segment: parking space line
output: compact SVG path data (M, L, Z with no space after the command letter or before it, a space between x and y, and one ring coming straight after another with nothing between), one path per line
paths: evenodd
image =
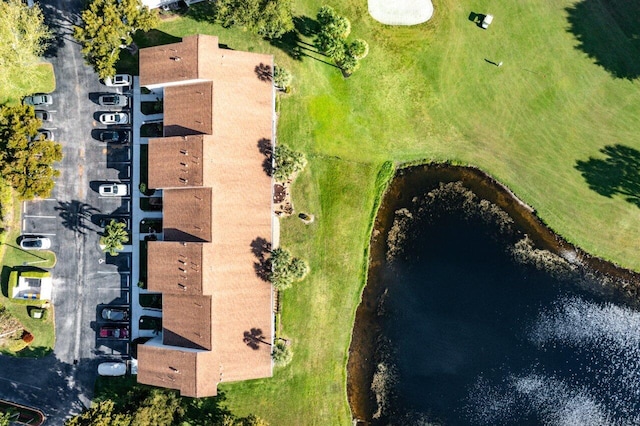
M32 385L20 382L13 380L0 377L0 380L4 380L9 382L25 386L28 386L34 388L38 390L42 390L42 388Z
M58 217L59 216L55 216L39 215L23 215L23 217L36 218L41 218L54 219Z
M116 271L97 271L97 273L102 274L119 274L122 272Z

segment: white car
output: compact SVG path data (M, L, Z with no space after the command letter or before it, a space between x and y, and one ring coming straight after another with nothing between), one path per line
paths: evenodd
M98 365L98 374L102 376L122 376L126 374L127 369L127 365L122 362L104 362Z
M128 124L129 120L129 117L127 113L118 112L114 113L104 113L100 115L99 120L103 124L107 125L112 124Z
M51 246L51 241L49 238L37 236L22 236L20 243L20 247L24 250L48 250Z
M127 185L123 184L113 183L109 183L107 184L103 184L99 186L99 194L102 196L126 196L128 192Z
M113 78L109 77L105 78L104 83L107 86L113 87L126 86L130 86L132 83L132 76L127 74L116 74Z

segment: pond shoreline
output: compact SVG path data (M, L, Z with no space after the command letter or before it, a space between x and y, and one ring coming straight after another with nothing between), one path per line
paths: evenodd
M353 418L364 424L369 424L378 407L371 385L377 367L376 350L381 330L379 322L379 307L386 290L380 277L387 249L387 235L393 224L396 211L409 206L414 198L422 196L441 182L446 183L460 181L480 199L485 199L505 211L515 223L515 227L529 236L536 248L548 251L562 257L582 269L591 271L600 278L604 279L609 291L615 292L625 303L637 308L640 304L640 274L593 256L569 243L546 226L535 214L535 210L522 201L505 186L477 168L444 164L428 164L397 169L377 212L370 243L370 254L367 283L363 291L361 302L357 309L347 367L347 392Z

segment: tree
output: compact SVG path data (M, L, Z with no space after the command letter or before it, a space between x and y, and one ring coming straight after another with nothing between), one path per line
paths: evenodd
M290 72L284 68L283 68L275 64L274 68L273 81L275 86L283 90L287 91L290 85L292 80L292 76Z
M132 43L132 36L137 30L148 31L158 25L159 21L156 10L150 10L147 6L143 6L140 0L92 0L86 9L81 13L82 22L81 26L74 26L74 37L80 42L86 61L94 67L100 78L112 77L116 72L115 65L119 58L121 49Z
M279 290L284 290L290 288L293 282L302 280L307 274L309 270L308 264L303 260L292 256L288 250L281 248L277 248L271 252L270 263L271 261L271 273L269 274L269 278L273 285Z
M110 400L106 400L92 405L91 408L65 422L65 426L130 426L132 419L130 415L117 412L114 401Z
M112 256L117 256L119 251L123 249L123 244L128 242L129 240L128 232L126 230L126 223L112 219L110 222L105 228L104 234L100 238L99 243L103 248L103 252L107 252Z
M285 145L278 145L275 149L274 160L275 158L275 167L274 176L278 181L285 181L291 179L295 174L303 170L306 165L307 161L303 153L292 150Z
M152 389L149 394L142 402L133 415L131 426L144 426L167 425L176 424L176 420L183 416L185 411L181 404L181 400L174 391L166 391L159 389Z
M368 55L369 51L369 47L367 42L361 39L356 39L351 42L348 49L349 55L353 57L358 60L360 60L364 58Z
M348 19L337 14L334 9L329 6L323 6L319 11L317 15L317 20L319 25L319 29L315 39L315 46L322 52L331 58L342 70L346 74L352 74L359 66L359 61L367 56L369 48L367 43L363 40L357 39L350 43L346 42L351 30L351 25Z
M62 149L60 144L45 139L41 136L34 139L42 122L34 116L34 110L32 106L20 105L16 106L3 106L0 110L0 171L5 179L18 193L22 199L31 199L35 197L48 197L54 186L54 178L59 176L59 171L52 167L53 163L62 160Z
M288 365L291 361L293 356L293 352L291 351L289 346L283 340L279 340L274 343L272 350L272 358L276 366L282 367Z
M37 4L32 7L27 7L26 3L20 0L8 0L0 2L0 46L0 84L4 92L22 92L14 76L21 75L21 81L28 81L36 72L36 65L45 51L51 36L51 32L45 24L43 14Z
M252 32L268 39L277 39L286 33L294 30L293 18L290 0L217 0L216 5L216 20L225 27L240 26Z

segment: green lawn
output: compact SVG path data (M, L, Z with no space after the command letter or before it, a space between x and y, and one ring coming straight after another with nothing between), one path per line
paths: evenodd
M310 277L283 295L281 332L293 341L294 361L271 379L222 386L232 409L240 415L252 412L277 425L349 425L345 367L352 324L364 281L371 219L380 188L376 181L382 162L444 161L476 165L507 185L521 198L536 209L542 219L563 236L588 251L640 271L640 260L635 251L640 232L637 199L640 177L635 165L640 164L640 90L636 81L615 77L581 49L575 35L569 32L570 22L589 31L580 35L587 49L610 68L627 66L634 69L640 54L625 34L628 24L615 21L611 16L637 16L626 12L591 14L580 4L564 0L532 0L436 1L433 21L410 28L382 26L368 16L365 1L346 0L329 3L351 19L353 36L366 39L372 48L359 71L346 80L316 52L296 61L280 49L239 29L226 30L203 21L180 19L164 22L153 40L196 33L216 34L229 48L275 54L276 62L294 73L293 92L279 101L278 140L305 152L311 161L294 185L295 210L314 214L317 220L307 227L294 217L282 222L282 243L296 255L308 258L312 269ZM605 158L599 151L608 144L630 147L611 162L589 161L590 157ZM301 0L294 3L296 15L314 17L322 2ZM469 21L470 12L495 14L493 25L485 32ZM577 167L581 160L598 191L615 194L609 198L592 189ZM635 50L618 61L620 46ZM595 11L607 1L589 0ZM632 2L617 2L619 7L635 8ZM505 62L501 68L484 61ZM566 10L576 6L577 13Z
M17 75L12 76L12 80L13 85L5 87L0 87L0 104L10 103L19 103L24 96L35 93L49 93L55 91L55 78L53 68L50 63L35 64L33 73Z
M20 356L37 357L46 355L53 350L55 339L55 334L53 308L49 309L44 319L34 319L29 316L27 306L39 306L40 304L35 302L28 305L12 302L7 296L8 279L12 267L21 266L27 266L41 268L51 268L55 266L56 260L55 252L49 251L26 251L19 248L18 239L20 232L20 207L22 203L15 200L10 214L8 214L4 225L10 229L5 243L0 246L0 253L2 257L2 269L0 273L0 304L6 307L8 311L12 313L34 337L33 342L26 348L15 355Z

